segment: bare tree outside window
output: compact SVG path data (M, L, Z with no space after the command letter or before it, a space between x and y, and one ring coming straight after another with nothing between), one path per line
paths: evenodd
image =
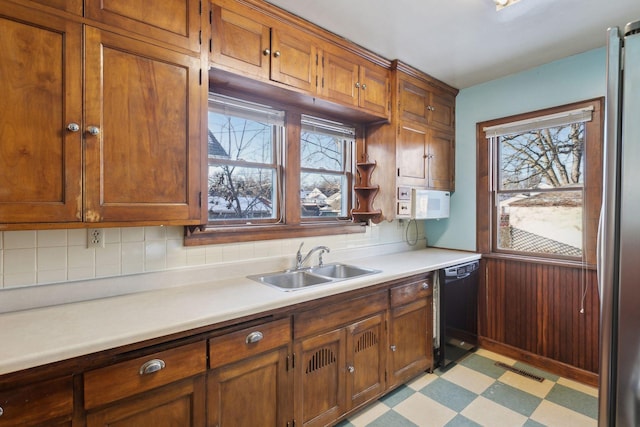
M209 221L226 220L275 219L277 215L277 186L278 180L275 150L278 127L272 124L236 116L210 112L209 117L208 143L209 151Z
M585 124L580 122L555 127L551 127L515 134L497 136L497 212L497 244L499 249L514 251L582 257L584 158Z

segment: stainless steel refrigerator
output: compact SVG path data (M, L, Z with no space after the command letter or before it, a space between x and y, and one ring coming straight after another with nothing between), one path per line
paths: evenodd
M600 339L599 427L610 426L625 427L640 426L640 21L628 24L623 30L612 28L608 30L607 59L607 86L605 126L603 201L598 239L598 282L601 302Z

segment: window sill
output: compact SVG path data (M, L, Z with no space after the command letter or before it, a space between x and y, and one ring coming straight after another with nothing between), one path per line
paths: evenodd
M291 238L323 236L331 235L364 233L366 228L364 223L356 223L344 221L339 223L323 223L286 225L257 225L245 226L211 227L207 228L203 231L191 231L187 226L185 230L184 246L194 246L214 244L257 241Z

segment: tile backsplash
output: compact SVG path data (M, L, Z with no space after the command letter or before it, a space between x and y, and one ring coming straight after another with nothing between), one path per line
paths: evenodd
M188 247L183 246L183 228L178 226L160 227L104 228L105 248L87 248L87 229L59 230L13 231L0 232L0 297L3 290L31 287L42 285L164 271L199 266L214 266L220 264L258 260L277 257L293 258L300 242L304 241L306 250L317 244L327 245L336 253L376 246L409 244L405 242L407 233L412 243L417 238L416 246L425 248L424 223L420 220L415 227L395 221L366 227L367 233L297 239L289 239L243 243ZM332 261L331 254L325 259Z

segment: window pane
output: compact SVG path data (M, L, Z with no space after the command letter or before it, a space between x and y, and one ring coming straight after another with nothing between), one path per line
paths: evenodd
M342 196L345 192L347 183L345 176L340 174L306 173L301 173L301 216L306 217L334 217L339 216L343 217L347 215L346 200L343 200Z
M210 111L208 119L208 153L211 158L230 160L241 160L249 162L266 163L273 163L274 155L274 125L244 118L226 115Z
M583 218L583 198L582 191L550 191L544 192L513 194L499 194L498 211L497 244L499 249L526 252L537 254L553 254L578 257L582 256Z
M571 186L580 186L584 183L583 163L585 123L575 123L568 125L544 129L518 134L506 135L499 137L499 153L500 189L509 190L545 188L555 188Z
M209 166L209 195L208 202L209 220L249 219L266 218L275 218L277 209L273 209L276 204L276 168L260 168L238 167L227 165Z
M345 148L344 137L309 130L303 128L301 135L301 165L303 168L324 169L335 171L343 171L345 162Z

